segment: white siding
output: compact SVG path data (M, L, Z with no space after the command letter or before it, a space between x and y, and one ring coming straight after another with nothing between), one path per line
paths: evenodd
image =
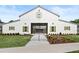
M20 22L21 21L16 21L18 22L7 23L9 24L4 24L2 29L4 30L2 30L3 34L8 33L19 33L20 27L19 28ZM9 26L14 26L15 28L15 30L9 30Z
M25 21L30 23L34 22L32 23L41 23L45 22L54 21L54 22L58 20L58 16L55 15L47 11L40 8L38 8L34 10L20 17L21 22L22 21ZM42 14L42 18L40 18L40 19L36 17L36 13L38 12L39 9Z
M58 22L58 16L51 13L47 11L40 8L38 8L20 17L21 25L20 24L21 28L24 24L25 22L29 28L29 31L25 33L31 34L29 33L31 33L31 23L46 23L50 24L52 20L52 24L54 21L54 24L57 20ZM39 9L42 15L42 17L40 19L36 17L36 11L37 13ZM21 31L19 32L23 34L23 32Z
M73 24L61 21L58 21L56 22L52 25L52 23L49 23L49 26L54 26L56 26L56 32L50 32L50 27L49 28L49 31L47 32L54 34L59 34L61 32L63 34L77 34L77 25L75 24ZM70 30L64 30L64 26L70 26Z

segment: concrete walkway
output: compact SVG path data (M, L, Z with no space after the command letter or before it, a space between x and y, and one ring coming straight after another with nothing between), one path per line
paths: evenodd
M28 47L33 46L37 46L41 44L41 45L45 43L45 44L49 44L49 41L48 43L47 39L45 35L40 33L41 34L35 34L31 39L31 41L25 46Z
M40 34L40 38L39 35L34 35L31 40L26 46L23 47L16 47L16 48L2 48L0 49L0 52L2 52L2 53L64 53L65 52L73 51L73 50L79 50L79 43L65 43L65 44L49 44L46 37L43 34ZM36 38L37 37L37 38ZM39 37L39 38L38 37ZM41 39L40 39L41 38Z
M47 41L47 39L44 34L40 33L38 35L38 33L34 35L31 39L31 41Z

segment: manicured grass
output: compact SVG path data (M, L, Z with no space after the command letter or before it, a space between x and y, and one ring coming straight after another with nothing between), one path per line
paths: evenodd
M31 36L27 35L22 36L20 35L0 35L0 48L4 48L13 47L18 47L26 45L30 40Z
M79 35L65 35L64 37L68 38L75 41L75 42L79 42ZM77 50L68 52L66 53L79 53L79 50Z
M77 51L71 51L66 53L79 53L79 50L75 50Z
M76 42L79 42L79 35L64 35L65 38L72 40Z

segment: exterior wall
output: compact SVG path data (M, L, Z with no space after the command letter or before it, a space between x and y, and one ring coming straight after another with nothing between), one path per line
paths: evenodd
M20 27L22 27L26 23L26 26L28 26L28 29L29 31L24 33L31 34L31 23L47 23L50 24L51 23L51 21L55 23L56 21L58 21L58 16L55 15L51 13L46 11L46 10L43 10L44 9L38 8L20 17L20 22L21 22L21 24ZM38 12L39 9L41 13L41 18L38 18L36 17L36 14ZM22 32L22 30L20 30L20 33L23 34L24 32ZM23 29L21 28L21 29Z
M59 26L60 29L58 30L61 30L62 33L69 34L77 34L77 25L76 24L68 23L60 21L59 22L60 25ZM64 26L70 26L70 30L64 30Z
M40 23L44 21L45 22L47 22L53 20L55 21L59 19L58 16L55 15L43 9L41 9L40 7L36 9L29 12L30 13L25 14L22 16L20 18L21 21L26 21L31 23L32 22L40 22ZM41 14L41 18L37 18L36 15L36 14L40 9Z
M79 24L77 24L77 34L79 34Z
M48 32L54 34L59 34L61 32L63 34L77 34L77 25L75 24L65 22L61 21L58 21L53 24L51 23L49 24L49 28ZM50 26L56 26L56 32L50 32ZM64 26L70 26L70 30L64 30Z
M2 33L3 31L3 34L10 33L19 33L20 27L19 28L20 22L21 21L16 21L18 22L7 23L9 24L4 24L2 29L3 29ZM15 30L9 30L9 26L14 26L15 28Z
M29 23L30 21L29 22L25 21L20 21L20 26L19 24L20 28L19 33L22 34L31 34L31 24ZM27 26L28 30L27 32L23 32L23 26Z

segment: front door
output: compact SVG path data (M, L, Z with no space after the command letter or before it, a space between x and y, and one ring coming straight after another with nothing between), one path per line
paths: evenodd
M34 33L43 33L44 29L35 29L36 32Z
M47 33L47 23L31 23L31 32L32 34L39 33Z

